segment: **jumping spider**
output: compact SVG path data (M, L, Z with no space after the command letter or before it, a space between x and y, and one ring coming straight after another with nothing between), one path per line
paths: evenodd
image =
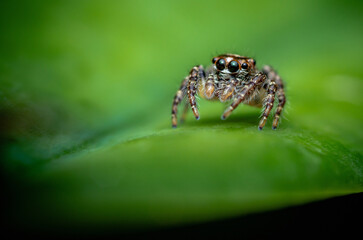
M212 59L213 64L205 71L202 65L196 66L191 69L190 73L183 81L180 88L175 95L172 107L172 125L175 129L177 125L177 107L184 97L188 98L189 102L186 106L182 119L184 118L189 104L196 119L200 119L196 103L196 94L209 100L215 100L219 99L222 103L232 99L232 103L221 116L222 120L226 119L237 106L242 103L258 107L265 107L258 128L262 130L273 106L275 101L275 94L277 94L278 104L272 125L273 130L277 128L280 116L286 101L283 85L281 78L270 66L264 66L261 72L256 67L256 62L254 59L234 54L223 54Z

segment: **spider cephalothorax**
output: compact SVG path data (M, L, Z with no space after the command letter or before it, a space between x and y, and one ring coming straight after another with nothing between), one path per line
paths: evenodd
M226 119L230 114L240 103L244 103L250 105L258 107L264 107L263 115L259 124L259 130L263 128L270 113L274 105L276 93L278 100L278 104L274 118L272 128L276 129L284 106L286 101L282 80L270 66L264 66L261 71L257 70L256 65L256 61L252 58L241 56L234 54L225 54L212 58L212 65L205 71L202 65L193 67L189 75L185 78L175 96L172 107L172 126L177 127L177 107L184 97L188 97L188 102L186 109L190 106L196 119L200 119L195 99L197 94L202 97L210 100L214 100L218 99L222 102L229 100L233 101L223 114L221 118Z

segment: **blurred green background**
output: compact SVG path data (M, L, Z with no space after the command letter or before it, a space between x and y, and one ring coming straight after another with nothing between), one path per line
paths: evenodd
M199 222L289 206L363 190L362 128L363 30L362 2L357 1L88 1L0 1L0 121L2 156L1 165L9 201L7 212L9 221L20 226L42 228L46 226L67 225L122 226L128 228L140 228ZM281 125L276 132L271 130L271 119L263 131L256 130L261 110L241 105L227 121L221 121L220 116L227 105L199 100L201 119L196 122L189 113L187 121L176 129L170 129L170 115L172 99L183 78L195 64L209 65L211 57L226 52L254 57L259 67L265 64L272 65L280 74L286 85L287 103Z

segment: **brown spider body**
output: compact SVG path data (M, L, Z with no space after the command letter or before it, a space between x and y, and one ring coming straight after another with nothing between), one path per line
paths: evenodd
M202 65L193 67L189 74L183 81L180 88L175 95L172 107L172 126L177 127L177 107L185 96L188 100L182 119L185 117L186 111L189 104L196 119L199 120L199 113L196 104L196 95L209 100L218 100L222 102L229 101L233 101L223 114L221 118L226 119L237 106L242 103L257 107L263 107L264 109L261 120L259 124L259 130L263 128L275 102L275 95L277 95L278 103L272 126L273 129L276 129L284 106L286 101L282 80L272 68L268 66L264 66L261 72L256 67L256 62L254 59L233 54L225 54L212 58L213 65L205 71Z

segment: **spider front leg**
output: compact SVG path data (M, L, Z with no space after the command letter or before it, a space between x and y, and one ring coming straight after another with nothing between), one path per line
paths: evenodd
M189 78L187 86L187 93L190 105L194 115L197 120L200 118L198 110L196 105L196 101L195 96L197 89L199 80L202 80L204 83L205 73L205 72L202 66L200 65L192 68L191 72L190 70Z
M231 78L225 86L223 91L219 96L220 101L223 102L224 102L232 97L234 92L235 92L236 86L237 83L235 79Z
M262 130L265 125L267 119L272 109L274 104L276 91L277 87L275 81L273 80L272 79L269 85L268 84L268 89L267 96L265 99L264 107L265 107L262 117L262 118L259 124L259 130Z
M258 73L255 77L248 82L246 87L242 88L242 89L238 94L236 98L229 108L226 109L221 118L223 120L227 118L238 105L246 99L254 92L255 88L265 81L266 77L266 75L262 73Z
M208 77L207 81L205 83L204 90L205 88L204 92L204 96L208 99L212 99L214 97L215 93L216 86L215 85L214 75L212 74L211 73Z

